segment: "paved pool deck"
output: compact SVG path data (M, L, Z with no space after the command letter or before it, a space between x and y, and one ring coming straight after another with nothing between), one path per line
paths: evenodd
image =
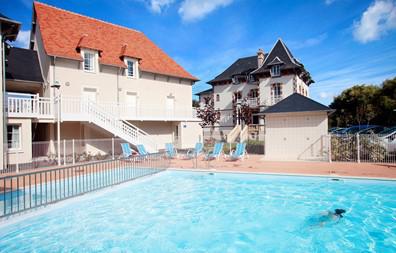
M198 166L194 166L195 161L191 160L176 159L172 159L170 166L171 168L192 170L191 169L211 170L235 172L264 173L275 174L287 174L310 175L330 176L353 177L371 178L392 179L396 180L396 164L365 163L339 162L317 162L311 161L307 162L303 161L284 162L274 161L265 161L261 155L250 155L249 158L242 161L226 161L223 157L218 160L213 160L208 163L201 158L197 159Z

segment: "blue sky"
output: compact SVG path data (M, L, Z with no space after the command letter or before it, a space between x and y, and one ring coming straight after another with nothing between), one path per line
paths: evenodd
M281 1L271 0L125 0L112 1L103 0L77 1L43 0L45 3L110 22L142 31L187 70L202 80L193 87L194 93L208 88L207 82L240 57L255 55L259 47L268 52L280 36L292 52L307 68L316 82L310 88L312 98L326 104L331 103L333 96L339 94L342 90L355 84L380 84L384 79L396 76L396 0L285 0ZM32 0L0 0L0 12L23 23L17 46L24 46L27 42L32 12Z

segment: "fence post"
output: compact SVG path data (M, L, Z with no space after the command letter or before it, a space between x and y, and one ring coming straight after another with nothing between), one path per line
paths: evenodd
M63 153L64 165L66 165L66 141L64 138L63 143Z
M330 133L328 136L328 155L329 163L333 162L332 161L332 149L331 144L332 146L331 139L332 135Z
M360 163L360 142L359 133L356 134L356 140L357 138L356 142L357 148L357 162Z
M75 141L76 140L72 139L72 163L75 164Z
M114 145L114 138L110 139L112 140L112 158L114 161L115 157L115 152L114 148L115 150Z

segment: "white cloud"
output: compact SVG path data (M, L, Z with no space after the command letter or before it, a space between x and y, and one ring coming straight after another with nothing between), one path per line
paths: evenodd
M180 8L179 9L179 13L181 16L183 21L193 21L198 20L204 17L208 14L219 8L227 6L233 2L233 0L184 0L181 4Z
M356 40L365 43L376 40L380 38L391 30L396 29L396 2L392 0L375 0L362 15L361 19L357 22L355 22L353 34Z
M11 44L14 46L24 48L28 48L29 44L30 36L30 31L28 30L22 31L24 30L20 31L19 32L16 41Z
M174 0L140 0L140 2L144 2L151 11L155 13L162 13L164 9L168 7L176 1Z

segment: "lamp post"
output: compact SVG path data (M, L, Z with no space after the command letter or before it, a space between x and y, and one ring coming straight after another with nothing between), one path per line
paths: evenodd
M57 93L54 101L56 101L57 107L57 154L58 166L62 165L61 164L61 160L60 145L60 95L59 93L60 85L58 81L55 81L53 85L51 85L51 88L54 88L54 91L56 88Z

